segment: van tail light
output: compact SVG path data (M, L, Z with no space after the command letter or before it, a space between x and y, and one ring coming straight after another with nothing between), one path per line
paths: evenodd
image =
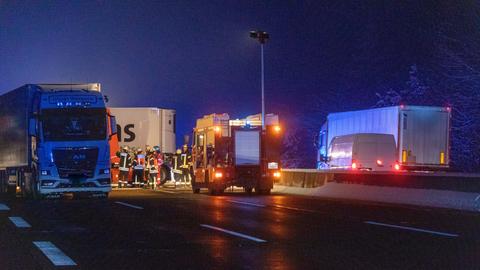
M357 166L356 162L352 162L351 167L351 168L355 170L356 168L357 170Z
M273 176L276 178L280 178L281 177L281 173L278 171L277 171L273 173Z
M221 172L215 172L215 178L219 179L223 177L223 173Z
M398 163L395 163L394 168L396 171L399 171L401 167L400 166Z

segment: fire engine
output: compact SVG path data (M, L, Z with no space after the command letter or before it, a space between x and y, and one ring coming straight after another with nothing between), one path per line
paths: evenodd
M242 187L248 194L254 190L259 194L269 194L273 187L274 179L281 176L280 152L282 141L282 132L277 115L269 114L265 115L265 127L263 131L260 114L249 116L244 119L231 120L228 114L223 114L211 114L197 120L193 133L192 150L192 163L193 168L192 187L194 193L199 193L201 188L207 188L212 195L221 194L227 187Z

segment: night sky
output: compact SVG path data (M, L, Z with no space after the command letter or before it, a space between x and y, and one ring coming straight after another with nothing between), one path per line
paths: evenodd
M248 36L249 30L260 29L270 32L271 39L266 46L266 86L267 112L279 113L287 127L298 126L297 116L310 113L313 103L323 108L322 112L368 108L376 102L375 92L403 84L408 79L408 69L412 64L427 65L435 58L433 47L436 24L449 21L462 23L471 3L463 5L455 2L407 1L366 2L328 1L18 1L0 0L0 94L27 83L101 82L104 93L110 97L110 106L150 106L177 109L177 140L190 131L197 117L214 112L227 112L235 118L260 112L260 45ZM325 119L318 119L318 128Z

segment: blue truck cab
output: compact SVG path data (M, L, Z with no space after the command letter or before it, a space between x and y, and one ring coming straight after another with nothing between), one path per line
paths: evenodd
M8 127L0 131L0 181L5 192L20 193L26 196L39 197L57 197L66 193L83 194L106 197L111 190L110 156L109 141L112 136L116 134L116 127L115 118L108 113L104 97L100 91L100 84L30 84L26 85L0 96L0 124Z

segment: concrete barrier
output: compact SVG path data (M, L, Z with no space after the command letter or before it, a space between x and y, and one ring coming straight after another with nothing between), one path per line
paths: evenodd
M296 187L311 188L318 187L323 185L329 181L333 181L334 173L326 173L311 169L282 169L282 174L280 179L277 183L281 185L288 186Z
M335 171L329 170L321 171L313 169L283 169L281 177L277 183L285 186L309 188L318 187L323 185L328 182L359 184L378 186L385 186L409 188L447 190L467 192L480 192L480 174L453 173L447 172L375 172L353 171Z

